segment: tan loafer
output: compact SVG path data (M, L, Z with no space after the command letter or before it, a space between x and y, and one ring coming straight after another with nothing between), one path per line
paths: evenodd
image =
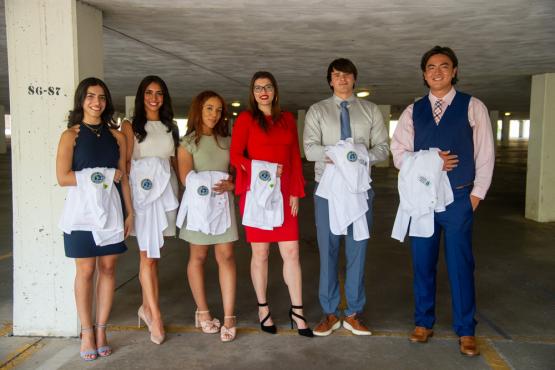
M427 342L429 338L433 336L433 330L425 328L426 327L416 326L409 338L409 341L415 343L425 343Z
M459 340L460 349L460 353L466 356L476 356L480 354L480 353L477 347L476 342L475 336L461 336Z

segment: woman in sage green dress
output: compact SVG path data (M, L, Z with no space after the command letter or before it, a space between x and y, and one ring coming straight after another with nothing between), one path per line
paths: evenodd
M220 333L221 340L225 342L233 340L236 334L236 319L234 313L236 285L236 268L232 243L238 239L233 196L234 184L231 176L226 180L222 180L212 190L217 193L228 192L231 221L231 226L221 235L210 235L185 229L186 222L181 226L179 237L190 243L190 251L187 272L190 286L197 308L195 315L195 326L200 327L203 333ZM222 97L213 91L205 91L193 98L188 117L188 128L187 133L178 149L178 157L179 177L182 184L186 183L186 178L190 171L219 171L230 173L229 156L230 139L226 115L226 105ZM222 327L218 319L211 316L207 305L204 280L204 266L210 245L215 245L215 255L219 270L219 278L224 309L224 322ZM194 211L189 210L186 217L194 217Z

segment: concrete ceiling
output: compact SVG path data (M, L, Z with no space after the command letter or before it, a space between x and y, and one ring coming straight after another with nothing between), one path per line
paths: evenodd
M457 52L460 64L459 68L460 88L482 99L490 109L527 112L529 107L531 75L555 71L555 0L419 0L394 0L388 3L378 0L321 1L257 0L85 0L91 5L103 11L104 19L105 77L120 111L124 106L124 96L134 94L141 78L148 74L158 74L168 82L176 111L184 115L193 95L205 89L215 89L228 100L240 100L246 104L248 84L253 73L258 70L269 70L277 76L284 108L294 111L307 107L330 94L325 78L327 64L336 57L347 57L354 61L359 71L357 87L370 89L372 94L369 99L379 104L392 104L394 112L399 112L416 97L425 93L419 66L421 54L436 44L450 46ZM7 66L4 7L2 1L0 23L0 65ZM0 69L0 102L9 108L7 67Z

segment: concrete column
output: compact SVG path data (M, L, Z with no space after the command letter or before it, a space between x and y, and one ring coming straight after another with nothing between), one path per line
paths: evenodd
M57 184L55 169L56 150L61 133L66 127L65 121L73 104L74 90L82 78L93 75L103 78L102 15L100 11L76 0L5 0L9 80L10 108L12 121L13 241L14 278L13 311L13 331L15 335L50 336L65 336L76 335L80 330L75 306L73 289L75 272L74 260L65 257L62 233L57 227L67 189L60 188Z
M519 126L518 137L519 139L523 139L524 135L524 120L519 120Z
M134 112L135 96L126 96L125 99L125 114L126 118L131 119L133 116Z
M492 127L493 138L495 146L497 143L497 131L498 127L499 111L495 110L496 111L490 111L489 114Z
M303 141L303 136L304 128L305 124L306 110L302 109L297 111L297 127L299 144L300 148L301 158L305 158L304 148Z
M548 222L555 221L555 174L555 167L553 163L555 156L555 104L555 73L533 75L532 79L530 113L530 134L528 146L526 194L525 217L540 222Z
M502 121L501 146L508 146L509 142L510 125L510 121L511 117L509 116L505 116L504 114Z
M5 130L5 113L4 106L0 104L0 154L5 154L7 151L6 139Z
M378 105L383 117L385 126L388 134L389 139L390 119L391 109L391 105ZM390 165L390 156L385 160L374 164L375 167L389 167Z

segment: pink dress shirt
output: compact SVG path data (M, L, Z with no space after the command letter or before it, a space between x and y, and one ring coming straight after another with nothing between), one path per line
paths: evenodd
M473 134L475 169L475 178L471 194L481 199L484 199L491 183L495 159L493 136L489 115L486 106L477 98L471 97L468 109L468 120L473 130ZM395 166L400 170L404 153L414 151L414 129L412 117L413 113L413 104L410 104L401 115L391 141L391 150ZM451 103L457 92L453 87L451 91L442 98L442 115ZM431 91L428 95L433 111L434 104L438 98L431 94Z

